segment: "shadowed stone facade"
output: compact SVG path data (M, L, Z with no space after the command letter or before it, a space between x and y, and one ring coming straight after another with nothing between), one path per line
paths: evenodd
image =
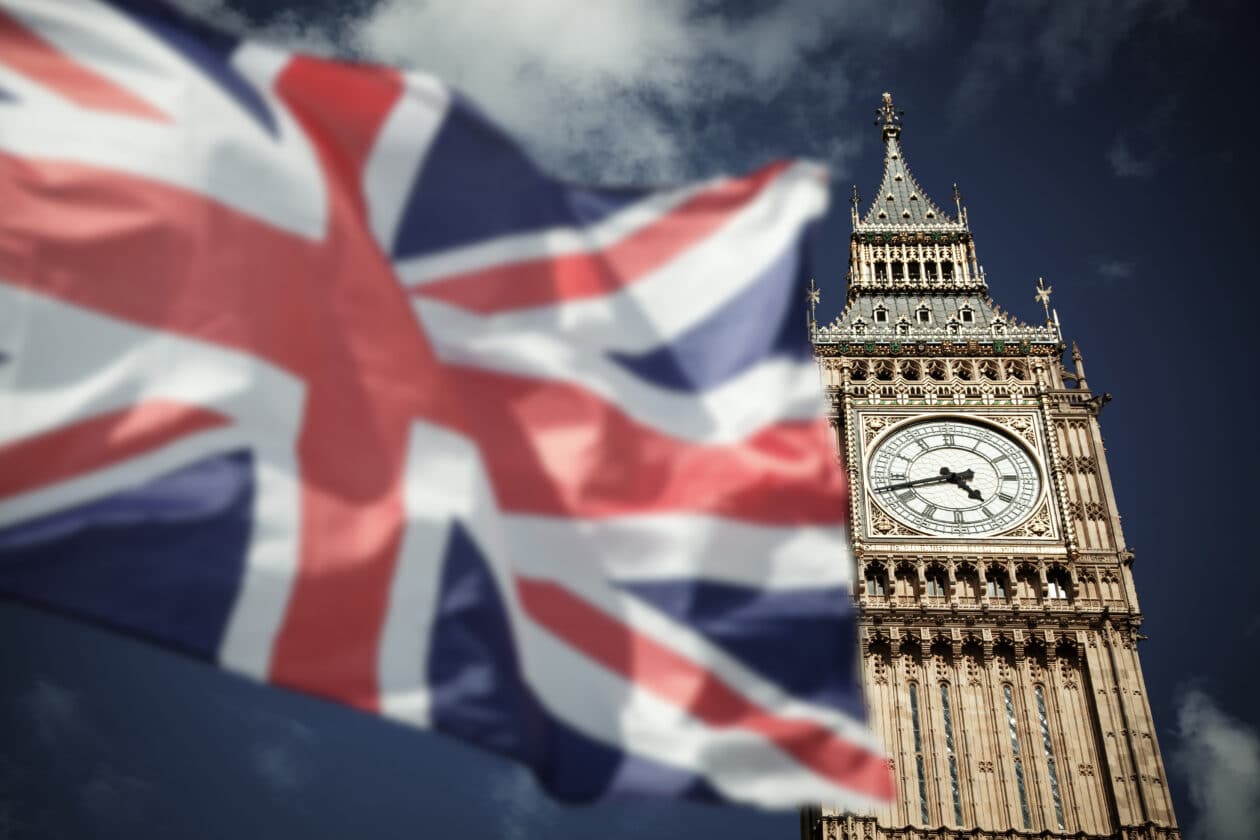
M846 840L1067 837L1163 840L1179 837L1136 648L1141 614L1097 418L1109 396L1091 392L1075 345L1070 370L1061 363L1066 348L1045 287L1037 292L1046 309L1045 325L1022 325L992 302L957 189L952 216L927 196L907 168L900 144L901 117L887 94L878 114L886 155L883 183L863 216L855 189L846 309L829 325L813 325L815 351L834 411L834 423L851 484L851 535L856 563L863 678L873 728L887 746L900 796L874 816L845 815L824 805L802 811L801 837Z

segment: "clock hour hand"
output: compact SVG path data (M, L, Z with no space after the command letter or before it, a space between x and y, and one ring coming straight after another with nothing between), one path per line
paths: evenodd
M948 482L954 484L966 492L969 498L977 500L982 500L982 494L977 490L972 488L968 485L968 481L974 478L974 473L970 468L959 473L952 473L947 477Z

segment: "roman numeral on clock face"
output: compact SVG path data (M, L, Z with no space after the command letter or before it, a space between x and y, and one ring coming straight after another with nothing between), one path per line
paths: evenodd
M1005 493L999 492L997 495L1000 500L1007 503L1014 501L1014 497Z
M965 522L963 511L959 510L955 510L953 513L953 517L955 524L964 524Z

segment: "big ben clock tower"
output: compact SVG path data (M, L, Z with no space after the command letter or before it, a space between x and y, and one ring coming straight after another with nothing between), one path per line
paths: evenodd
M1060 363L1066 349L1044 285L1037 292L1047 311L1044 325L1023 325L993 303L956 188L951 213L932 201L910 174L901 147L901 116L886 93L878 120L885 148L884 180L863 216L855 190L846 307L832 324L814 327L815 350L828 391L851 488L851 535L856 563L863 676L872 727L887 745L899 791L896 803L868 817L808 808L802 817L802 835L833 840L1068 837L1161 840L1179 837L1136 648L1141 615L1097 420L1107 395L1091 393L1076 347L1070 371Z

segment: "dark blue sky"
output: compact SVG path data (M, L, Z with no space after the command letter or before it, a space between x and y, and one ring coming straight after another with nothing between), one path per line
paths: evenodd
M493 115L499 97L512 125L550 166L566 177L655 178L749 168L770 156L811 155L829 158L838 173L833 208L820 234L817 271L828 319L843 298L850 182L870 196L883 166L872 111L886 89L906 111L903 145L914 174L940 204L959 181L994 298L1025 321L1040 317L1031 295L1038 275L1052 284L1065 335L1080 342L1092 388L1115 395L1100 418L1146 621L1143 664L1180 821L1208 837L1260 835L1195 799L1222 793L1257 821L1257 767L1254 651L1260 644L1259 574L1252 542L1260 464L1251 373L1260 310L1253 291L1256 183L1248 21L1240 3L1216 3L1209 9L1175 3L970 5L944 14L913 6L856 3L847 18L810 22L810 3L783 3L775 20L750 3L696 2L690 13L622 48L645 49L668 36L680 39L663 58L674 63L695 37L695 61L671 76L624 57L606 67L529 54L528 21L487 34L491 47L437 68L463 77ZM526 772L456 743L237 679L138 642L0 601L0 837L587 837L795 837L797 817L679 804L562 807L541 798ZM362 54L393 55L380 36L342 41L355 22L382 9L372 2L239 3L237 24ZM653 130L615 156L598 131L627 113ZM573 130L549 134L533 109L547 101ZM458 44L471 24L450 5L451 39ZM1197 748L1219 736L1234 752ZM428 25L444 24L442 4L433 4ZM188 0L189 7L215 9L214 0ZM600 86L581 85L587 66ZM506 77L520 90L494 89ZM730 86L744 72L746 92Z

